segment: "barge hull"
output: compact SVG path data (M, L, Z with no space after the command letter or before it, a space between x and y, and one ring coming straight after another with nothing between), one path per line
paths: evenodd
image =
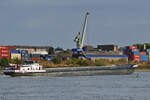
M45 69L45 71L32 72L28 72L12 71L4 71L5 76L6 75L15 76L56 76L60 77L67 76L86 76L101 75L126 75L131 74L135 71L133 70L138 66L136 65L117 65L113 66L99 66L83 67L72 67L56 68L49 68Z
M13 76L52 76L57 77L72 76L87 76L102 75L128 75L133 73L134 71L134 69L117 69L113 70L101 70L87 71L72 71L68 72L70 71L66 72L68 71L62 72L52 72L38 73L8 73L10 74L6 73L4 74L8 75Z

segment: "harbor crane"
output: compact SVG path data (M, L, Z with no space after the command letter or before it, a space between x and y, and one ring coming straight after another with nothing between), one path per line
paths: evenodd
M83 28L82 33L81 35L79 31L78 35L75 37L74 41L76 42L76 46L78 50L79 48L82 52L84 41L85 35L87 24L89 12L87 12L85 16L85 17Z

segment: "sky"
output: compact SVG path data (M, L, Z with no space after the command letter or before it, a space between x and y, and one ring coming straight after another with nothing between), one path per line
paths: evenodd
M82 28L86 11L90 13L88 20L86 35L84 45L92 45L95 47L101 44L116 44L122 46L131 45L137 43L150 43L150 0L0 0L0 45L27 45L42 46L46 46L61 47L66 49L70 49L75 47L74 39L78 32L82 32Z

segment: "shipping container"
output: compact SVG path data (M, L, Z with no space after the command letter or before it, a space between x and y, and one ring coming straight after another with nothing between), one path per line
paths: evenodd
M1 50L0 52L1 54L5 53L9 54L11 52L8 50Z
M146 52L140 52L141 55L146 55Z
M24 61L28 61L33 60L29 57L22 57L23 62Z
M39 54L32 54L31 57L41 57L41 55Z
M123 55L131 56L131 54L130 53L126 53Z
M1 44L0 49L8 49L8 46L2 45Z
M133 55L132 60L136 61L140 61L141 59L140 55Z
M21 54L21 57L24 58L30 58L32 57L28 54Z
M24 54L26 55L21 55L21 57L30 57L30 55L28 54Z
M137 61L140 62L142 60L139 58L134 58L133 61Z
M10 54L10 51L3 51L1 52L0 53L1 54Z
M8 46L8 49L12 50L16 50L16 47L14 46Z
M137 49L137 46L130 46L129 49Z
M147 55L141 55L141 61L148 61L149 60L149 56Z
M140 55L135 55L132 57L140 58Z
M30 57L30 55L28 54L21 54L22 57Z
M7 49L3 50L0 50L1 53L10 53L10 50L5 50Z
M132 52L133 55L140 55L140 52Z
M0 47L8 47L8 45L0 45Z
M5 48L1 49L0 50L0 58L3 58L4 57L9 59L10 57L10 50Z
M125 49L125 52L132 52L132 49Z
M126 49L122 51L125 53L130 53L135 52L139 52L139 50L137 49Z
M5 50L7 49L3 50L0 50L0 52L10 52L10 50Z
M0 48L0 50L11 50L8 48Z
M131 49L132 52L139 52L139 49Z
M137 61L140 62L142 60L139 58L134 58L133 61Z
M132 51L130 49L126 49L122 51L125 53L128 53Z
M0 49L0 52L7 52L5 51L10 52L10 50L8 49Z
M8 53L3 53L0 55L11 55Z
M127 53L128 51L128 49L124 49L123 52L123 53Z
M19 50L10 50L11 55L13 53L18 54L16 53L20 53L20 51Z
M40 61L42 59L39 57L32 57L32 61Z
M0 54L0 58L5 58L10 59L10 55L6 54L2 54L1 56Z
M28 54L28 50L21 50L21 54Z

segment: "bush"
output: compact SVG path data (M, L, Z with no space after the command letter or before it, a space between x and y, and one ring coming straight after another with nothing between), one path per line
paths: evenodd
M15 59L11 59L10 58L9 63L17 64L21 64L25 63L21 60L17 58Z
M55 64L61 64L62 60L60 57L57 57L55 58L51 61Z
M96 60L95 63L96 66L104 66L108 64L109 62L107 60L103 59L99 60Z
M119 59L118 62L127 62L126 59L122 58L123 59Z
M83 66L88 66L88 61L87 60L79 59L78 58L77 63L78 65Z
M67 60L66 64L68 65L81 66L94 66L94 62L92 61L87 60L85 59L81 59L73 58L68 60Z
M1 66L3 67L7 67L8 65L8 59L6 58L1 58L0 63Z
M16 65L17 64L23 64L23 61L18 59L14 59Z
M66 61L66 63L67 65L74 64L74 65L77 64L77 60L79 60L77 58L73 58Z

